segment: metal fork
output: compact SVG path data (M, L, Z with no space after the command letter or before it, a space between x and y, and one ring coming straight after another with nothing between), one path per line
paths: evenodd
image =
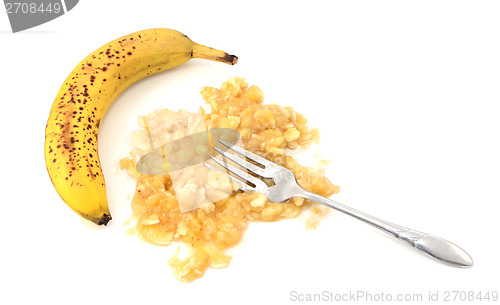
M440 238L385 221L354 209L332 200L318 195L301 188L297 183L294 175L290 170L248 151L224 141L218 140L225 146L240 155L258 164L256 165L214 146L214 149L223 156L245 169L263 178L273 178L275 185L269 186L263 181L257 177L211 155L212 160L241 179L228 175L231 180L238 183L243 191L253 191L266 194L268 199L274 202L282 202L296 196L310 200L335 209L371 225L397 238L401 241L443 262L460 267L470 267L474 264L471 256L464 250L455 244ZM205 162L207 167L213 170L222 171L222 170Z

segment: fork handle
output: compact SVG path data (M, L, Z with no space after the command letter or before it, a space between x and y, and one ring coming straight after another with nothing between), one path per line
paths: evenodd
M367 214L349 207L330 199L326 198L303 189L301 189L296 195L332 208L358 219L383 231L397 238L401 241L437 259L449 264L460 267L470 267L474 264L471 256L464 250L455 244L441 238L394 224Z

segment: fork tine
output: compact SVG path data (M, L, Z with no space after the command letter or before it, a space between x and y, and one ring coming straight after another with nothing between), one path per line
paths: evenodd
M255 185L255 189L258 189L263 190L268 188L266 184L261 180L260 179L249 174L237 168L218 159L212 156L210 156L211 159L221 166L229 171L242 179L251 183Z
M219 148L215 147L214 146L214 150L225 157L242 167L249 170L254 173L258 175L264 176L264 177L268 178L270 178L265 176L265 171L265 170L260 167L253 164L244 160L244 159L238 157L230 153L226 152Z
M240 180L230 175L228 175L227 174L228 173L218 168L213 166L210 164L205 162L204 165L211 170L217 171L222 173L226 174L231 181L235 182L239 187L240 185L240 189L244 191L251 191L252 189L250 186L243 181Z
M241 155L242 155L251 160L264 166L265 167L271 166L275 165L268 160L255 154L243 149L228 142L219 139L218 141L230 149Z

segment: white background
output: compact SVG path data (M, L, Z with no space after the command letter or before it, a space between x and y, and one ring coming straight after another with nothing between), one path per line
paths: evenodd
M499 291L498 234L500 167L499 121L500 83L500 4L496 1L110 1L86 0L60 18L24 32L11 33L6 13L0 14L0 84L2 151L1 215L0 294L1 304L199 304L290 304L291 290L301 294L329 292L344 294L363 290L373 294L423 293L423 305L429 293L438 291L442 299L446 290ZM251 224L242 243L233 250L234 259L226 270L209 270L203 278L187 285L176 280L166 262L176 247L158 248L125 235L123 224L130 214L130 197L134 191L134 181L118 168L118 160L127 155L130 145L127 135L136 127L135 116L157 108L195 109L203 103L198 91L205 85L218 86L230 76L242 76L265 91L266 102L293 106L308 117L312 125L322 132L322 155L332 160L327 176L342 189L333 199L382 218L451 240L467 250L476 262L471 269L460 269L439 263L381 232L340 213L331 213L315 231L305 230L303 220ZM173 28L187 34L192 40L237 55L241 61L235 66L197 60L134 84L115 101L102 124L99 145L113 218L107 228L98 228L75 215L56 194L46 171L43 154L44 130L50 107L62 82L81 59L106 42L132 32L153 27Z

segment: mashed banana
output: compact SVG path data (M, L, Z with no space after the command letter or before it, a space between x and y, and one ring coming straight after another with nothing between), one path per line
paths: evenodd
M135 229L141 238L156 245L168 245L173 241L181 241L191 249L182 259L179 253L169 260L169 265L175 270L175 275L180 281L189 282L202 276L208 267L217 268L226 268L232 259L225 251L235 245L241 240L244 231L251 221L274 221L295 217L311 207L314 215L323 213L315 203L296 197L281 203L269 202L264 194L238 191L226 198L192 211L181 213L175 195L169 175L142 175L135 171L135 160L128 158L121 161L121 166L138 178L131 206L136 223ZM256 86L249 87L243 78L229 78L220 89L206 87L201 90L202 97L210 107L211 112L204 115L206 125L212 128L231 128L239 130L244 148L275 162L291 170L302 187L310 191L327 197L339 191L324 175L324 169L301 166L292 156L287 155L287 149L293 150L306 147L320 138L318 130L309 128L304 116L294 111L291 107L263 104L264 93ZM179 111L180 115L169 114L171 118L188 121L189 112ZM148 139L141 138L136 131L134 135L136 143L144 143Z

